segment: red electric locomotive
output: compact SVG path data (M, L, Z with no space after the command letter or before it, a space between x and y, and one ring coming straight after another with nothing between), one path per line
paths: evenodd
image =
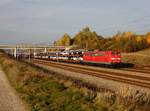
M116 64L120 64L121 62L121 56L120 52L116 51L90 51L88 52L84 52L83 57L83 62L86 63L84 62L90 63L107 64L112 65Z

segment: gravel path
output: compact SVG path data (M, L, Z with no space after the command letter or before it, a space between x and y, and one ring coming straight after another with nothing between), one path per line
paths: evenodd
M24 104L16 94L14 89L10 86L9 81L8 82L7 78L3 72L1 68L0 69L0 111L29 111L26 109L28 109L26 105L24 105Z

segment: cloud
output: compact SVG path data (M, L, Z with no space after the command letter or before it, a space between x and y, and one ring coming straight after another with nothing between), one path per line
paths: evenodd
M34 0L1 0L0 5L0 36L1 42L9 42L13 41L13 43L21 41L31 42L30 38L32 38L32 43L34 40L39 42L46 41L55 40L60 37L65 33L69 33L69 34L73 35L79 31L79 30L85 26L89 26L91 27L99 33L105 35L113 35L116 31L120 30L122 31L130 29L138 32L143 33L148 30L150 25L144 25L149 23L150 15L150 9L149 5L150 1L146 0L89 0ZM7 36L6 40L3 36ZM143 31L138 31L142 28Z
M0 6L1 6L5 5L14 1L15 0L1 0L0 2Z

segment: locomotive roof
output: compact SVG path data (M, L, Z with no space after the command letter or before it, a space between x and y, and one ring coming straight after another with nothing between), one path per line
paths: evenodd
M115 52L119 52L117 51L87 51L83 53L88 54L98 53L102 53Z

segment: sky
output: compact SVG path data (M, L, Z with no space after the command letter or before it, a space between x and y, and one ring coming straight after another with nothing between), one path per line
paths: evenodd
M12 44L29 43L38 44L36 43L43 44L49 44L63 36L64 33L68 33L72 37L86 26L90 27L92 31L96 31L100 35L108 37L113 35L119 31L123 32L126 31L131 31L138 34L143 34L150 31L150 0L0 0L0 44Z

